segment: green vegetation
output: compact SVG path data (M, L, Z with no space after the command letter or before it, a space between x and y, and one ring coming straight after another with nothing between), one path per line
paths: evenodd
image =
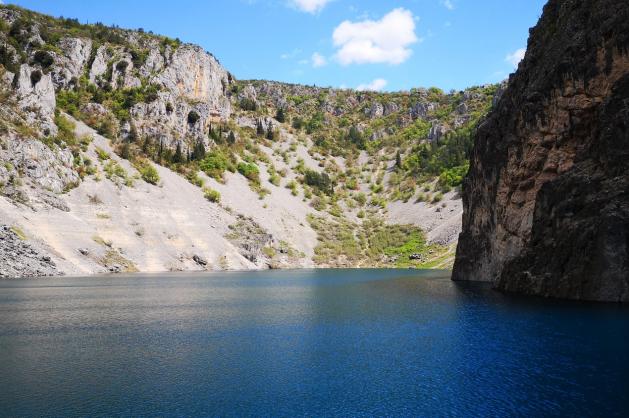
M111 159L105 163L103 168L106 178L116 183L120 183L125 185L128 187L133 187L133 180L128 174L124 168L117 162Z
M215 203L219 203L220 201L221 196L219 192L213 189L209 188L204 188L203 191L204 193L204 197L209 201Z
M74 123L62 115L57 111L55 115L54 121L58 128L58 132L56 138L53 139L53 141L56 145L63 146L75 147L77 144L77 139L75 133L75 129L76 127ZM49 141L47 145L51 145Z
M100 264L106 267L110 267L116 265L121 267L120 272L128 273L137 272L139 271L133 262L124 257L118 250L110 249L106 251L105 255L98 260Z
M334 221L329 221L321 217L309 216L308 220L313 229L317 232L319 243L315 249L315 262L332 266L367 266L400 267L421 267L424 262L430 258L430 251L434 252L441 247L427 245L422 231L417 227L410 225L387 225L381 219L369 218L361 224L355 224L341 218Z
M281 123L284 123L286 119L285 116L284 109L280 107L280 108L277 109L275 117L276 120Z
M105 161L109 159L110 159L110 155L104 150L96 146L95 151L99 160L101 161Z
M237 171L249 180L257 184L260 182L259 175L259 169L255 164L243 162L239 162L237 166Z
M134 164L135 168L137 169L140 174L141 178L146 182L153 185L157 185L161 179L157 170L149 161L145 160L137 160Z
M239 107L243 110L248 111L256 111L257 109L257 104L255 100L247 98L242 98L239 103Z
M320 173L316 171L312 170L306 170L304 174L304 182L308 185L316 188L322 192L329 195L333 194L334 188L334 183L331 179L327 173Z
M233 167L233 163L227 157L220 149L216 149L206 154L205 158L199 163L199 168L203 171L209 176L221 181L223 174L226 170L235 171Z

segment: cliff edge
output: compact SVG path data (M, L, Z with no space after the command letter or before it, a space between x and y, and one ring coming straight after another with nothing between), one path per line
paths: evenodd
M468 173L463 186L464 216L453 273L453 280L491 281L498 290L560 298L602 301L629 301L629 9L625 0L549 0L537 26L531 30L526 55L493 110L477 130Z

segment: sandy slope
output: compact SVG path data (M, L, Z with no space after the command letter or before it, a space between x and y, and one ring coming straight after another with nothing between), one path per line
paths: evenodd
M456 192L450 192L446 194L441 202L433 204L424 202L414 203L414 198L405 203L400 201L388 203L386 217L388 223L404 223L417 225L425 231L427 239L431 242L446 245L454 243L458 239L458 235L461 230L462 202Z
M4 199L0 199L0 214L6 223L19 225L30 239L41 242L52 254L60 269L69 274L87 274L107 271L101 260L110 249L118 251L121 256L131 261L139 270L148 272L204 268L191 260L195 254L209 261L207 268L249 269L257 267L240 255L235 247L222 236L228 231L228 225L235 222L235 217L218 206L204 199L202 190L168 169L157 167L161 178L160 186L154 186L137 179L133 187L120 186L102 176L101 182L90 178L62 197L70 209L69 212L51 208L37 207L33 210L23 206L17 206ZM88 154L94 162L98 161L94 147L105 149L131 175L137 173L128 162L117 157L110 148L108 140L94 133L91 129L80 122L76 122L78 133L94 135L94 140L89 148ZM87 249L88 255L81 254L78 249Z

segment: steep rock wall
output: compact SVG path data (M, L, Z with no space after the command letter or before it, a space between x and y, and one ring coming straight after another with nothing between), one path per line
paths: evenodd
M629 10L625 0L550 0L539 23L531 32L526 55L491 114L479 127L463 192L464 207L463 230L459 240L453 274L453 280L492 281L497 289L513 292L574 299L609 301L629 301Z

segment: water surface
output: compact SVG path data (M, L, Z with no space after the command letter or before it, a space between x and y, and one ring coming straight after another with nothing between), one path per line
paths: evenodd
M408 416L629 416L629 310L623 306L546 301L508 297L477 284L452 283L445 272L394 270L306 270L285 271L81 278L0 282L0 415L5 416L193 416L204 415L237 416L395 415Z

